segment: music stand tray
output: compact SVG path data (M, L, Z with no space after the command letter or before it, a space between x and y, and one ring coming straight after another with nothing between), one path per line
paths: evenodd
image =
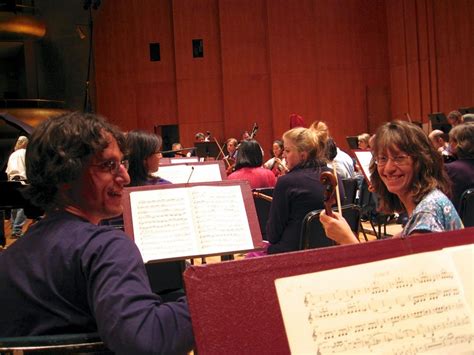
M350 149L352 150L357 149L359 149L358 144L358 136L346 136L346 140Z

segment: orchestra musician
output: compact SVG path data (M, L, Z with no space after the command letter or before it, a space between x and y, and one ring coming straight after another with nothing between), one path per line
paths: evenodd
M227 166L226 165L227 175L231 174L234 170L236 160L237 156L237 148L239 144L239 143L236 138L229 138L228 140L227 138L225 145L226 145L226 149L228 154L224 157L224 161L226 162Z
M444 132L438 129L436 129L431 132L430 132L428 136L431 142L435 148L442 156L445 163L451 162L455 160L456 159L454 155L452 153L451 148L448 142L446 142L444 138L445 134Z
M458 111L456 110L452 110L454 111L449 112L447 116L448 123L453 127L454 127L463 123L464 123L463 115Z
M261 147L256 140L247 140L240 143L234 170L228 177L228 179L235 180L248 180L252 189L268 187L274 187L276 182L276 177L271 171L262 167L263 157Z
M191 152L186 153L181 143L177 142L176 142L172 144L172 149L173 153L172 153L174 157L189 157L191 156Z
M451 148L457 158L458 159L445 165L445 167L452 183L452 195L451 200L459 212L461 196L464 191L470 188L474 187L474 122L458 125L451 129L449 133L449 139Z
M264 163L264 168L268 169L272 171L276 177L283 175L288 172L288 168L286 166L286 161L283 156L283 141L279 139L275 139L272 144L272 149L271 151L272 157Z
M195 135L195 141L198 142L205 142L206 140L206 136L201 132L197 132Z
M122 198L124 186L129 184L128 163L124 158L125 137L118 129L95 115L75 112L43 121L32 134L26 154L26 168L29 179L28 194L33 203L47 210L44 218L28 229L24 236L0 254L0 303L2 307L0 314L0 337L97 332L111 351L124 354L186 353L192 349L194 343L191 321L185 297L176 302L163 303L159 296L152 293L141 255L134 242L121 231L107 226L97 226L100 220L122 214Z
M370 150L370 139L371 137L369 133L363 133L359 135L358 136L358 149L363 150Z
M445 171L441 155L435 149L422 129L413 123L402 121L393 121L383 125L377 130L372 147L374 157L370 164L371 184L379 197L379 206L382 211L387 213L400 212L408 212L408 220L399 236L405 237L414 234L454 230L463 228L462 223L453 205L446 195L450 194L450 186L449 179ZM340 244L359 243L358 239L352 232L348 224L340 214L334 213L335 217L330 217L323 211L319 217L328 237Z
M324 208L324 192L325 188L320 181L320 173L331 170L326 166L326 150L322 143L326 138L327 131L310 128L298 127L283 133L284 155L289 172L277 179L267 223L267 239L270 243L267 250L267 254L286 252L298 250L299 246L299 240L302 222L308 212ZM344 191L340 182L339 187L342 200L344 197ZM317 127L316 123L310 127ZM331 245L332 241L326 244Z
M161 137L155 134L138 130L131 130L126 137L126 145L128 153L129 170L128 170L131 181L129 186L156 185L170 183L170 182L157 176L161 154L160 150L162 142Z
M7 177L9 181L23 181L27 180L25 162L26 149L29 141L26 136L20 136L15 144L14 151L9 157L6 170ZM27 220L24 210L21 208L11 210L11 223L12 227L11 234L11 238L20 238L23 234L23 226Z

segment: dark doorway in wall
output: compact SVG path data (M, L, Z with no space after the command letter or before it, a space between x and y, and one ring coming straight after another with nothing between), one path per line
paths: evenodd
M179 137L179 130L178 125L155 125L154 129L155 133L161 136L163 140L163 144L161 150L163 151L167 151L172 149L172 144L178 142L180 142ZM169 155L164 154L164 157L170 156L173 154Z

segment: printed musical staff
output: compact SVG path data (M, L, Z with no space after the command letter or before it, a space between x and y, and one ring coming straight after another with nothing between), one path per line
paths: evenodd
M239 250L248 250L253 248L253 244L244 203L240 186L195 186L187 187L139 191L135 191L130 194L131 207L135 241L142 255L144 261L166 259L194 255L209 254Z
M378 353L411 354L422 352L439 352L450 353L462 351L474 351L474 331L471 311L466 302L461 281L449 252L439 251L413 255L316 273L279 279L275 283L290 346L292 353Z

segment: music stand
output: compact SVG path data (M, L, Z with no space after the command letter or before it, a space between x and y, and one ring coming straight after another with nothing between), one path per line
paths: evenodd
M201 158L216 158L219 154L219 148L216 142L211 141L209 142L196 142L194 143L196 150L196 155Z
M462 107L464 108L459 108L458 110L462 115L469 114L474 114L474 107Z
M350 149L352 150L354 149L358 149L358 136L346 136L346 140Z
M441 112L437 112L439 113L434 113L428 114L429 119L431 122L432 126L432 130L438 129L442 131L447 134L451 130L451 126L448 122L445 114Z

